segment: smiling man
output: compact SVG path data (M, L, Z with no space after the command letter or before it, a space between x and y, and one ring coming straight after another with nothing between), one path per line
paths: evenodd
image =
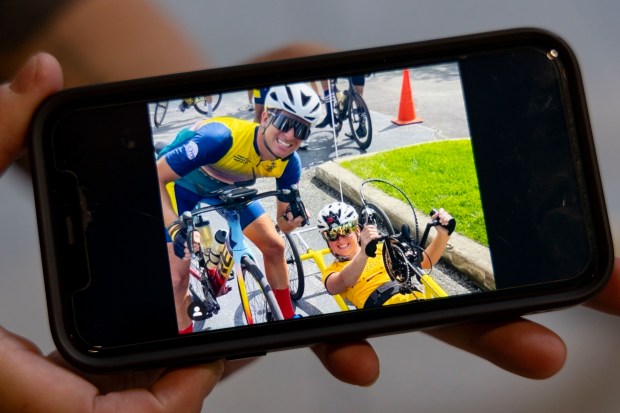
M259 124L229 117L214 118L201 121L189 128L183 129L169 145L162 150L157 166L165 225L170 229L182 212L190 210L212 192L224 186L261 177L274 177L278 189L290 189L292 185L298 184L301 177L301 161L296 151L309 136L311 127L321 115L321 103L319 97L307 84L292 84L270 88L265 99L265 108ZM284 242L277 232L272 221L258 202L253 202L242 211L240 218L244 233L263 253L266 275L285 318L292 318L294 314L288 287L288 277L284 255ZM185 240L181 231L171 231L168 245L179 331L183 333L192 332L192 324L186 310L190 299L187 291L189 279L189 261L184 252ZM288 232L302 225L303 218L295 218L287 211L288 203L284 198L277 198L277 224L282 231ZM174 182L173 194L176 204L176 211L166 187L169 182Z

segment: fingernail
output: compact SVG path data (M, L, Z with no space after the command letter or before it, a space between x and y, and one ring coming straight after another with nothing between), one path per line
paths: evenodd
M24 94L31 88L35 81L38 65L38 58L36 55L31 57L28 61L22 68L17 75L13 80L10 85L10 89L15 93L20 94Z

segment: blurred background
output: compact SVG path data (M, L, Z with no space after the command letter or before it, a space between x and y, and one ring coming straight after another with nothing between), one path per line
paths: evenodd
M620 232L620 191L618 187L620 142L616 135L620 127L620 55L618 51L620 3L610 0L591 2L575 0L471 0L466 2L436 1L338 1L318 0L302 2L268 0L257 2L232 0L203 2L175 0L155 0L171 18L178 23L215 66L227 66L293 41L317 41L343 50L424 40L492 30L527 26L547 29L561 36L571 45L580 63L614 236L617 242ZM415 333L372 339L382 361L382 376L372 388L357 388L342 384L327 374L309 350L301 349L270 354L243 372L219 385L205 404L205 411L247 411L284 412L353 411L357 412L400 411L440 412L452 411L477 412L617 412L620 408L620 393L615 393L620 381L620 320L580 307L530 317L553 329L566 339L569 351L568 361L562 372L552 379L537 381L520 378L419 333ZM0 324L33 340L46 351L54 349L47 325L31 186L28 179L13 167L0 181L0 246Z

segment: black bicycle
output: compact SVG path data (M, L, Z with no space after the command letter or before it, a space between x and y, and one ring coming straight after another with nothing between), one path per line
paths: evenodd
M348 121L350 133L346 135L355 140L359 147L363 150L367 149L370 145L372 140L372 124L370 114L367 106L362 96L356 91L351 78L348 78L348 89L340 91L337 86L337 79L330 79L330 87L333 93L335 100L332 104L333 122L334 128L337 136L339 134L344 123Z
M434 226L442 225L439 220L433 220L428 223L421 237L419 229L418 219L413 205L404 192L396 186L384 180L378 179L370 179L363 182L360 187L361 205L359 215L360 226L370 225L376 225L381 236L368 244L365 251L368 256L372 257L376 255L377 244L383 240L382 258L387 272L391 279L399 284L400 292L406 294L421 290L415 284L423 286L423 293L426 298L443 297L447 296L444 290L430 277L430 273L422 269L421 264L425 253L425 247L430 230ZM404 198L412 210L415 228L413 235L410 227L406 224L402 225L400 233L395 232L389 218L383 209L377 205L367 202L363 194L363 186L373 182L389 185L398 191ZM456 221L453 217L445 226L451 234L456 226ZM429 215L434 216L436 211L432 210Z
M219 106L222 99L222 93L207 96L188 98L183 99L188 108L192 106L195 110L204 115L211 115ZM155 103L155 107L153 115L154 126L159 127L162 125L169 106L169 101L161 101ZM209 112L208 105L208 99L211 98L211 113Z

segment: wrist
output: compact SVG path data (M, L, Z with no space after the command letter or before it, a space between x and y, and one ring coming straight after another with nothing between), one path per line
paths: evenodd
M166 228L169 235L170 235L171 239L173 239L181 228L179 223L177 222L175 222Z

